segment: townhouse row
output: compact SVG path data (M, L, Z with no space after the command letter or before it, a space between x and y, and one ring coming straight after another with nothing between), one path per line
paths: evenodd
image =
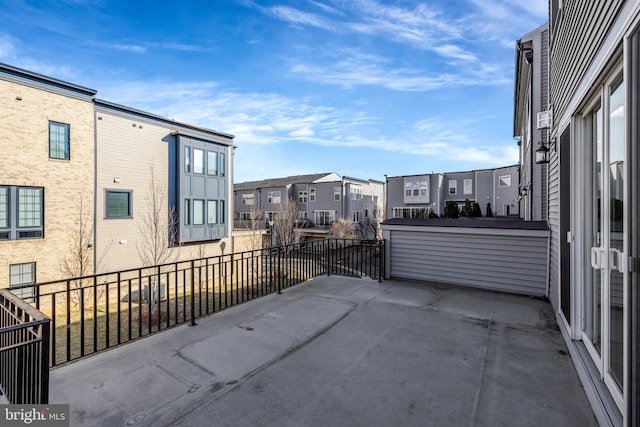
M480 206L483 217L487 215L487 207L495 216L519 216L522 199L520 192L519 177L520 169L518 165L512 165L498 168L456 172L398 176L386 178L386 202L387 207L386 218L427 218L433 213L442 216L448 202L453 202L460 207L464 206L467 201L476 203Z
M229 240L231 228L228 219L232 217L232 177L233 135L179 122L149 113L98 99L94 90L6 65L0 64L0 126L7 139L4 145L4 160L0 175L0 287L5 287L138 267L194 257L192 244L203 245L199 253L217 254L221 241Z
M290 201L295 204L300 227L306 229L305 234L315 234L319 237L328 235L330 226L335 220L344 219L356 224L379 224L383 217L384 201L384 183L376 180L365 180L338 175L337 173L320 173L238 183L234 185L234 215L237 220L237 228L241 229L247 227L247 222L259 218L270 224L281 210L284 203ZM374 238L376 234L367 237Z

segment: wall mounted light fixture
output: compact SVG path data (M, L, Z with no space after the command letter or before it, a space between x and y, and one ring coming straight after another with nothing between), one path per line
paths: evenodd
M535 152L535 163L538 164L545 164L549 162L549 149L544 143L540 142L540 146Z
M552 151L556 152L556 139L554 138L546 145L543 141L539 142L540 147L535 151L535 160L536 164L544 164L549 163L550 159L550 155Z

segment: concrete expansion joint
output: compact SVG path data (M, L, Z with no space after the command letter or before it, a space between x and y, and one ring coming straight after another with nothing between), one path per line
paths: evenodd
M492 313L487 324L487 333L484 346L484 352L482 356L480 374L480 378L478 383L474 400L472 414L471 414L469 426L473 427L476 425L478 413L479 403L481 397L487 362L487 357L489 349L489 341L491 336L491 332L495 323L494 324L493 315Z

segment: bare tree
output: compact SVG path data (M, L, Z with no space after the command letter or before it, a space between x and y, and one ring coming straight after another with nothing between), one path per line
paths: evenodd
M88 288L84 291L79 290L85 286L85 277L99 271L106 255L113 242L113 240L107 244L104 251L95 260L95 267L94 264L94 252L95 248L93 243L94 231L94 224L92 212L87 208L84 196L81 194L77 204L75 225L69 234L69 251L61 266L61 272L65 277L77 279L70 282L75 291L70 296L73 306L78 309L81 298L81 292L84 292L85 299L91 299L92 295L92 289Z
M170 261L177 255L172 249L178 245L177 227L179 223L175 208L168 206L168 198L166 184L156 176L153 165L150 165L150 178L146 203L140 213L141 221L140 229L141 237L136 246L144 267L155 267ZM152 308L155 299L156 291L161 291L160 284L161 267L150 269L151 284L148 297Z
M287 199L285 202L280 204L279 208L274 217L274 223L273 228L280 244L283 245L290 245L299 242L299 234L294 230L295 223L298 217L298 208L295 200L291 199Z
M354 229L353 224L349 221L344 219L340 219L333 222L330 232L330 237L340 239L352 239L356 237L356 232Z
M378 237L378 223L374 220L368 217L359 222L359 226L358 233L363 240L374 239Z
M249 248L252 250L262 249L264 246L265 225L264 216L264 212L254 204L250 211L250 218L245 227L249 234ZM256 198L254 195L254 201Z

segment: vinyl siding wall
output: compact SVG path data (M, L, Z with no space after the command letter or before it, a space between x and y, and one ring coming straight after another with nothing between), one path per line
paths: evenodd
M162 187L163 206L167 207L168 217L170 186L170 153L175 147L175 136L171 134L172 128L158 121L134 116L104 107L96 107L97 164L96 181L96 254L98 260L105 259L97 267L98 272L103 272L135 268L142 266L140 250L142 240L146 238L143 229L143 214L150 209L149 195L152 182L151 175L152 168L155 183ZM132 190L133 218L106 218L105 199L107 190ZM217 255L221 254L219 241L208 241L197 245L187 245L170 249L170 261ZM227 199L225 220L228 224L233 220L232 201ZM231 182L231 172L228 160L228 182ZM176 219L182 220L177 213ZM230 241L227 246L232 247Z
M624 3L625 0L591 1L565 0L552 30L551 39L549 88L550 92L550 98L556 118L563 116L573 96L606 37L608 31L611 27Z
M105 262L97 266L98 271L112 271L140 267L141 263L138 248L144 238L141 232L143 211L149 208L147 197L151 183L151 169L153 168L154 180L165 187L165 205L168 206L168 170L169 146L162 138L174 138L170 133L169 129L107 111L98 109L96 113L97 154L96 207L96 249L98 258L103 258ZM105 197L107 190L132 190L133 218L106 218ZM118 183L114 182L116 178L120 179Z
M559 219L559 160L557 152L552 152L548 166L549 174L548 178L549 182L548 199L548 222L550 230L550 256L549 263L550 267L549 274L549 298L552 305L557 308L559 307L560 262Z
M548 230L511 230L467 228L383 225L383 235L388 241L388 271L391 278L399 278L466 286L529 295L546 296L547 284Z

